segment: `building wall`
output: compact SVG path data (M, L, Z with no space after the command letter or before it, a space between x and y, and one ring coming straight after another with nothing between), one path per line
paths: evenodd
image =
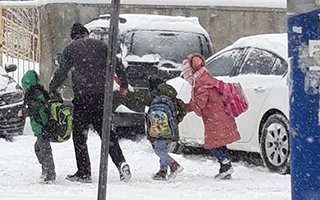
M318 7L314 2L318 0L288 0L287 3L288 9L288 13L291 14L298 14L303 12L307 12L312 10L319 9L319 5Z
M254 34L286 32L286 13L285 9L257 8L222 7L180 6L171 6L125 5L121 5L121 13L161 14L162 15L185 16L197 16L200 22L208 32L214 45L215 51L219 50L235 41L237 39L241 37ZM40 7L42 30L41 28L42 37L41 78L47 83L54 69L54 58L57 53L61 53L63 49L70 41L69 33L71 27L74 22L78 22L87 23L93 18L97 17L101 14L110 13L110 5L101 5L79 4L68 3L64 4L48 4Z

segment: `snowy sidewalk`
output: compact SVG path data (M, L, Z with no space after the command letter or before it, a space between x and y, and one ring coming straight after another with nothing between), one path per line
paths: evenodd
M127 161L130 165L133 176L132 180L127 184L119 181L119 176L116 168L109 158L109 169L108 199L113 200L219 200L290 200L290 176L274 174L261 167L253 167L249 168L239 163L234 163L235 172L232 180L228 181L215 180L213 177L217 172L219 167L218 163L203 156L185 156L173 154L173 157L184 166L185 170L175 179L168 182L162 181L155 181L151 179L151 175L158 170L158 160L147 140L145 139L139 142L135 142L128 140L121 140L120 144L123 149ZM53 151L57 175L57 181L53 184L42 184L40 177L41 168L37 161L33 148L35 138L31 135L17 136L13 143L6 142L0 138L0 200L90 200L97 199L98 174L100 147L100 138L95 134L90 132L88 143L93 173L93 184L83 184L70 182L65 179L65 175L76 172L76 166L72 141L71 138L68 142L60 144L53 144Z

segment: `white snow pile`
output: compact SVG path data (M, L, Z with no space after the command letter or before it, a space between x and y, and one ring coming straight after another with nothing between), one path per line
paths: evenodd
M159 159L154 153L149 143L146 139L136 142L128 140L121 140L120 144L133 174L132 180L128 183L120 182L117 169L109 158L108 192L108 200L160 200L177 199L192 200L196 199L207 200L217 199L240 200L246 199L255 200L290 200L290 175L285 176L272 173L263 167L247 166L242 163L233 163L235 170L232 180L227 181L215 180L214 176L217 172L219 168L219 164L210 157L204 156L186 156L171 154L176 160L184 166L185 170L173 180L167 181L155 181L151 179L151 175L159 169ZM100 138L94 133L89 133L88 145L90 154L93 174L93 183L89 184L76 183L65 180L67 174L75 173L76 169L76 165L72 139L64 143L53 143L52 145L57 175L57 180L52 184L43 184L40 178L41 168L34 153L34 147L35 137L33 137L29 126L26 130L26 135L15 137L12 143L0 139L0 150L1 154L0 165L0 199L8 200L82 200L97 199L98 174L100 147Z
M221 6L244 7L255 7L278 8L287 8L287 0L258 0L260 1L254 0L160 0L162 1L156 0L121 0L121 4L144 5L171 5L194 6ZM42 5L52 3L68 3L91 4L110 4L112 0L35 0L33 1L24 1L20 2L0 1L0 3L21 4L37 4Z

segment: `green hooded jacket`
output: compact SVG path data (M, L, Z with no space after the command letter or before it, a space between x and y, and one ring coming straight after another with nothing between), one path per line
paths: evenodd
M48 95L46 91L44 89L39 83L38 77L36 72L32 70L28 70L25 74L22 79L22 86L25 92L24 102L25 108L25 114L30 117L30 120L31 126L35 136L39 136L39 135L43 134L43 128L48 124L49 116L49 111L47 105L47 99Z

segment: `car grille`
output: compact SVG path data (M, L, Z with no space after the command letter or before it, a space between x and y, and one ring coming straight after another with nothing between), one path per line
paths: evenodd
M179 76L181 72L179 71L171 71L161 70L157 67L157 63L140 63L130 64L129 62L129 65L126 70L129 82L130 85L135 88L143 88L147 89L148 87L148 78L151 76L158 77L164 80L165 81L175 77Z
M18 131L24 128L24 124L25 122L23 118L11 118L9 119L4 119L0 120L0 132L2 132L13 133Z

